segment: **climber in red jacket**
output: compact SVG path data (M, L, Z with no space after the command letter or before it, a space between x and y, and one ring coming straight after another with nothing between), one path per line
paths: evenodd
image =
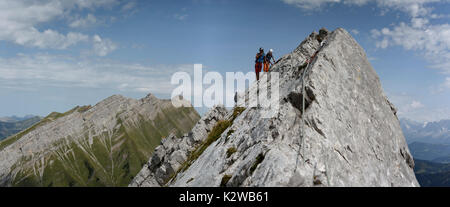
M260 48L258 53L256 55L255 66L255 70L257 82L259 79L259 74L261 71L263 63L265 58L264 49L262 48Z

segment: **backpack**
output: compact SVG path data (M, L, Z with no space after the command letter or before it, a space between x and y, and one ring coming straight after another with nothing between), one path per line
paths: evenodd
M266 55L264 59L264 62L270 62L273 56L271 56L273 55L269 53L267 54Z
M265 54L263 53L257 53L255 63L259 63L257 62L261 63L264 62L265 58Z

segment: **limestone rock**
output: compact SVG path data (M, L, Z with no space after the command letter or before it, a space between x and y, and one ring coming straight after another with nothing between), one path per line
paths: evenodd
M271 71L279 72L280 80L279 112L273 118L262 118L266 111L253 107L247 108L239 115L231 120L232 111L222 117L233 122L185 171L180 171L164 183L158 182L159 175L154 176L153 167L143 169L141 177L135 179L130 186L159 186L163 184L170 186L274 186L419 186L413 171L414 163L398 121L395 108L387 99L384 93L378 76L370 64L363 49L345 29L338 29L330 33L321 32L321 34L313 33L308 37L290 54L284 56L272 67ZM196 142L205 139L207 132L202 124L197 124L191 137ZM243 98L248 102L248 94L257 89L257 85L264 87L270 86L270 82L259 82L251 85L246 93L237 95L237 102ZM325 34L327 41L321 48L316 36ZM304 62L317 51L317 55L309 65ZM306 101L306 110L302 112L303 96ZM201 119L205 122L213 117L208 116ZM303 94L302 83L305 83L305 94ZM300 78L305 71L305 79ZM203 128L202 133L198 132L199 128ZM166 154L164 159L171 154Z
M171 134L182 134L191 130L200 117L193 107L181 108L174 108L170 100L161 100L151 94L139 100L127 98L119 95L112 96L93 106L77 107L63 114L54 112L30 128L1 142L0 143L0 186L127 186L153 153L153 149L160 143L162 137ZM158 164L158 159L153 161Z
M181 137L171 135L162 140L161 145L156 148L154 153L150 160L143 168L134 179L129 186L134 187L157 187L166 185L169 180L173 177L187 159L188 155L203 141L205 140L209 133L219 120L224 119L228 112L223 106L217 106L208 112L194 127L190 133L188 133Z

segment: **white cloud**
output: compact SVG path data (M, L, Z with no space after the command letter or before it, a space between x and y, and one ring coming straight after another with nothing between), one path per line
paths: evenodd
M439 69L444 74L450 74L450 24L446 23L442 24L433 24L430 20L441 18L449 17L449 13L441 14L437 14L433 13L433 5L430 3L448 3L450 0L317 0L313 1L307 0L282 0L284 3L291 4L306 10L314 10L334 4L342 4L358 6L373 4L384 10L400 10L410 15L410 21L392 24L391 26L380 29L372 29L372 36L376 41L376 47L384 49L393 46L400 46L407 50L411 50L416 51L429 62L431 68ZM351 30L351 32L356 35L359 32Z
M445 80L444 86L448 88L449 90L450 88L450 77L446 77L446 82Z
M426 106L419 101L414 100L410 101L411 97L408 97L407 100L403 100L403 101L399 103L399 115L404 115L412 113L425 107Z
M414 109L423 108L424 106L421 102L417 101L413 101L409 106L412 108L410 109Z
M115 43L108 39L103 39L99 36L98 35L94 35L93 38L93 50L96 55L101 56L105 56L116 49L117 47Z
M387 9L393 9L402 10L409 13L410 15L414 17L428 14L431 10L431 9L424 6L425 4L437 2L445 2L449 0L313 0L281 0L285 3L289 4L294 5L303 9L309 10L320 9L320 8L330 4L335 4L340 3L348 5L352 5L361 6L373 3L380 7Z
M180 12L174 14L173 17L178 20L182 21L188 18L190 16L187 14L188 8L184 7L185 8L181 8Z
M98 22L97 18L92 14L88 14L87 16L83 18L79 18L73 21L68 25L73 28L88 27L97 24Z
M428 106L417 100L412 96L408 94L389 94L388 92L389 99L396 107L398 110L397 115L401 118L405 118L417 121L422 121L420 122L427 121L427 122L434 121L438 121L444 119L448 119L450 116L450 107L444 105L438 106Z
M426 8L424 5L429 2L438 2L436 1L427 1L423 0L415 3L410 6L411 19L409 23L402 22L397 24L391 25L389 29L386 27L380 30L376 29L372 30L372 36L376 41L376 46L384 49L393 46L400 46L407 50L417 51L422 57L430 63L430 67L440 70L442 74L446 75L450 74L450 24L446 23L442 24L433 24L429 20L439 18L446 17L450 14L433 14L431 8ZM442 92L447 89L450 89L447 78L445 82L431 87L431 93L433 94ZM444 1L443 2L449 2L448 0Z
M446 91L450 91L450 77L445 77L443 82L439 83L440 84L435 84L429 87L430 94L433 95L437 95L442 96L442 94L448 92Z
M99 7L106 8L110 8L115 5L119 4L119 0L98 0L94 1L84 0L42 0L38 1L18 0L12 1L0 0L0 40L13 42L19 45L30 47L35 47L43 49L64 49L82 42L86 42L90 40L89 36L78 32L70 32L63 34L54 29L38 29L43 23L47 23L64 18L69 18L72 14L85 9L92 11ZM94 15L90 14L84 18L78 19L71 22L69 26L73 28L84 26L98 22Z
M368 56L368 60L371 61L375 61L379 59L376 57Z
M418 51L432 64L431 67L439 69L444 73L450 74L450 24L431 24L429 19L435 19L449 16L449 14L432 14L433 10L429 3L450 2L450 0L318 0L314 1L304 0L281 0L286 3L297 6L304 9L319 9L330 4L337 3L360 6L370 4L374 4L383 9L388 9L399 10L408 13L412 20L408 23L403 22L394 25L389 28L376 29L372 30L372 35L376 40L376 46L383 49L392 46L401 46L408 50L413 50ZM359 33L352 30L352 33L357 34Z
M422 28L428 24L429 22L429 20L424 18L412 18L411 23L412 21L412 27L415 28Z
M405 49L419 51L423 57L431 63L431 67L442 70L443 73L450 74L450 24L440 24L436 25L430 24L428 20L424 18L413 18L409 24L403 22L390 28L384 28L380 30L372 30L372 37L377 40L376 46L383 49L392 46L401 46Z
M306 0L281 0L285 3L297 6L304 9L318 9L325 4L334 3L338 3L342 1L338 0L316 0L312 1Z
M175 13L174 18L181 21L186 19L189 15L185 14L176 14Z
M124 11L128 11L134 9L137 5L136 1L131 1L122 6L121 10Z
M74 45L80 42L84 42L88 40L88 36L80 33L69 32L68 34L64 35L56 31L49 29L41 32L34 28L30 28L19 32L15 32L14 39L9 39L17 44L25 46L37 47L43 49L51 48L52 49L65 49L70 46Z
M44 87L81 88L104 88L129 92L150 92L162 94L170 94L175 86L170 84L170 78L173 73L181 71L191 73L193 70L193 65L167 65L149 66L137 64L128 64L118 63L111 60L87 59L74 58L63 56L54 56L43 54L38 55L19 55L13 58L0 58L0 88L18 89L25 90L33 90L37 88Z
M352 33L355 35L358 35L360 32L356 29L352 29L351 32Z

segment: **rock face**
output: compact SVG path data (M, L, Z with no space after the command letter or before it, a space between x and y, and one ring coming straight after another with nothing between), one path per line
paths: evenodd
M195 126L190 133L186 134L180 138L177 137L173 134L162 140L161 144L156 148L154 153L150 160L137 175L130 185L132 187L155 187L164 186L182 165L195 148L206 138L218 121L224 119L227 114L226 108L221 107L216 107L204 115L204 116Z
M159 146L157 152L141 172L143 175L136 178L131 186L214 186L419 186L413 171L414 163L401 130L394 106L389 102L382 89L379 78L367 59L364 51L345 29L338 29L325 36L325 44L321 48L317 37L319 34L313 33L308 37L290 54L283 57L271 68L271 72L279 72L280 86L279 112L273 118L263 118L266 112L256 107L237 107L224 116L214 116L225 121L218 122L205 140L215 139L197 146L197 150L183 150L180 144ZM242 99L259 87L266 87L270 82L261 81L252 85L245 93L236 99ZM192 138L185 135L178 143L189 142ZM302 89L302 75L305 71L305 93ZM308 66L305 62L317 52L316 56ZM303 97L305 97L306 110L302 113ZM189 160L182 164L178 161ZM196 127L205 126L200 123ZM219 136L214 135L218 130Z
M93 106L77 107L63 114L54 112L30 128L0 142L0 186L127 186L153 153L155 147L159 145L162 138L171 134L181 135L189 131L200 118L194 108L174 108L170 100L161 100L150 94L145 98L138 100L127 98L117 95L108 98Z

